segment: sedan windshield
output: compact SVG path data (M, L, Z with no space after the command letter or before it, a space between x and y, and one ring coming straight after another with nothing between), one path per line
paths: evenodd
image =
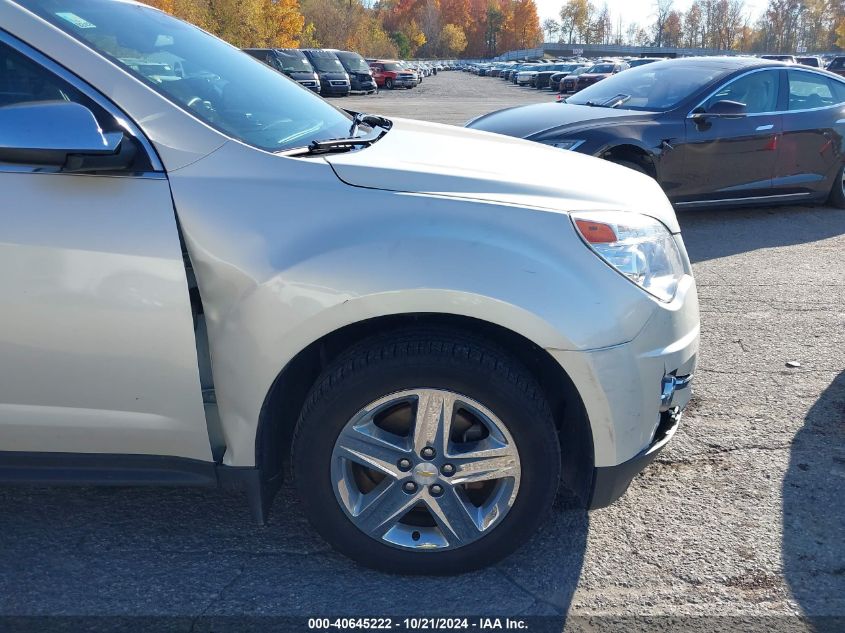
M226 135L267 151L279 151L307 145L312 141L345 136L349 130L351 117L258 60L199 29L157 10L140 5L106 0L18 0L21 4L118 64L178 106Z
M601 65L596 65L589 69L589 74L603 74L612 73L614 70L614 64L599 64Z
M567 99L566 103L580 105L598 105L623 101L625 109L656 111L665 111L671 109L699 90L713 82L719 76L725 74L725 70L717 65L703 64L691 64L675 61L668 61L649 64L626 70L588 87Z

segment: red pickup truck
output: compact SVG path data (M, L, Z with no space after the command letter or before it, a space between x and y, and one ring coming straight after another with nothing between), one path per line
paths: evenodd
M412 71L403 67L399 62L392 60L377 60L369 64L373 72L373 76L378 87L382 88L391 89L403 87L406 88L413 88L419 84L419 77Z

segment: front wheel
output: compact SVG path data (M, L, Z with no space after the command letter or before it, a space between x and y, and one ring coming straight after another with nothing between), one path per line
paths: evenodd
M385 81L385 88L389 90L393 90L394 88L394 83L393 79L389 78L388 77Z
M317 531L338 550L364 565L396 573L451 574L486 566L511 553L530 537L549 511L557 489L560 472L560 452L551 411L536 381L517 360L488 342L443 330L421 330L371 338L346 352L325 370L306 399L295 433L293 452L295 476L304 510Z
M829 204L841 209L845 209L845 164L843 164L836 177L829 197Z

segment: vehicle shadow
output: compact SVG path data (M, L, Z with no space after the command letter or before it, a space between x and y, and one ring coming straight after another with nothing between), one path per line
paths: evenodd
M680 210L677 214L691 261L697 263L765 248L777 247L819 241L845 233L845 210L828 207L770 207L772 208L740 209Z
M804 424L792 441L789 465L783 484L783 561L785 578L795 599L804 613L819 631L845 630L845 506L843 502L845 487L845 370L836 377L809 411Z
M266 527L251 523L246 501L240 494L198 489L112 488L0 488L0 630L4 616L83 616L73 622L72 630L84 630L87 616L135 617L133 629L138 631L148 618L157 617L155 629L176 631L269 630L282 625L304 630L304 617L325 616L381 617L386 616L545 616L532 630L561 631L581 573L588 530L587 512L558 506L538 534L514 555L493 567L453 577L419 577L370 571L332 551L309 526L291 487L285 485L276 501ZM31 629L19 624L16 630L44 630L44 622L35 620ZM97 618L97 631L109 623Z

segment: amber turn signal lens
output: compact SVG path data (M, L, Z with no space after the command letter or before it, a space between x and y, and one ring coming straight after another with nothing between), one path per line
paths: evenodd
M606 224L588 220L576 219L575 222L580 232L586 241L592 244L617 242L618 239L612 227Z

